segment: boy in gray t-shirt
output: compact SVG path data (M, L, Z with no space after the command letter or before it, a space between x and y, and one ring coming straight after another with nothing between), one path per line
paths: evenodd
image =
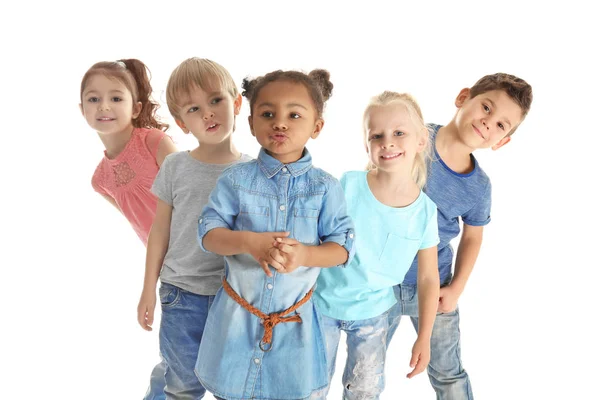
M200 144L194 150L174 153L168 156L163 163L152 187L152 191L158 198L156 214L148 240L144 286L138 308L138 323L146 330L151 330L156 302L156 286L160 273L161 285L159 291L162 313L159 340L163 361L153 369L150 388L145 398L178 398L182 395L192 398L200 398L206 393L193 372L209 308L220 285L224 267L223 257L203 252L197 242L197 221L220 174L230 165L251 160L249 156L239 153L233 144L231 136L235 128L235 118L239 113L242 99L230 74L220 65L207 59L191 58L180 64L172 73L167 86L167 101L169 109L177 124L186 134L191 132Z

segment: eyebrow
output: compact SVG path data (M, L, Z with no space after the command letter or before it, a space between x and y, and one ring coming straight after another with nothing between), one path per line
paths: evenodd
M289 103L285 105L288 107L286 108L289 108L298 107L303 109L306 110L308 109L303 105L298 103ZM264 107L275 107L274 104L267 102L263 102L257 106L257 108Z
M93 89L91 90L87 90L89 91L84 92L84 96L86 96L91 93L97 93L98 91ZM115 92L120 94L124 94L124 92L120 90L112 90L108 92L111 93L115 93Z
M505 117L501 120L510 126L508 127L511 128L512 128L512 125L509 120ZM485 98L485 100L489 101L491 103L492 107L492 108L496 109L496 106L494 102L489 98Z

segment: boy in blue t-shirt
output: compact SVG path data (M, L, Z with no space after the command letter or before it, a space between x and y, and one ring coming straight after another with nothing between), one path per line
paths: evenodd
M457 111L452 120L445 126L433 125L429 126L434 151L427 182L424 191L438 206L438 225L440 242L438 246L438 261L441 287L438 311L431 338L431 358L428 368L430 380L439 400L473 399L469 378L461 363L458 300L464 289L478 255L482 241L483 227L490 222L491 196L491 182L472 154L477 149L491 148L497 150L509 142L512 135L528 113L532 100L532 88L527 82L512 75L500 73L482 77L472 88L462 89L455 100ZM410 316L415 329L418 325L417 282L417 260L415 259L402 284L394 288L399 302L389 313L388 345L403 315ZM452 275L453 250L449 242L460 234L459 217L464 224L457 252L455 269Z

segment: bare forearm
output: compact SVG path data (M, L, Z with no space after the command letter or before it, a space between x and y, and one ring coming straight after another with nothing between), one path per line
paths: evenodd
M451 285L462 292L464 289L476 262L482 243L482 238L480 237L467 238L463 237L459 245L457 253L456 264L454 274Z
M246 231L235 231L225 228L215 228L210 231L204 236L202 244L206 250L224 256L230 256L244 253L248 253L248 244L251 239L252 241L252 232Z
M439 274L438 278L430 277L418 280L418 287L419 321L418 333L419 331L419 336L424 335L428 338L430 338L438 307L439 293Z
M307 246L307 255L303 265L307 267L321 267L326 268L344 264L348 258L348 253L346 249L338 244L333 242L326 242L316 246Z
M155 290L162 266L168 247L170 232L168 228L166 229L153 226L149 235L147 248L145 272L144 285L144 289L148 289Z

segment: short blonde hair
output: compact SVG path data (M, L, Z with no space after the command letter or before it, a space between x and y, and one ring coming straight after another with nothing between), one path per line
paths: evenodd
M172 73L167 84L166 94L167 104L171 115L177 120L181 120L180 114L180 109L185 97L189 96L194 87L198 87L205 91L209 91L217 89L227 91L235 101L239 93L231 74L222 66L212 60L194 57L182 62Z
M375 107L387 106L393 104L400 104L405 106L411 120L414 125L419 136L424 135L426 140L424 149L419 153L417 153L411 171L413 179L418 186L422 189L426 183L427 175L427 168L428 164L431 159L432 149L432 145L427 128L424 121L420 107L414 98L410 94L385 91L378 95L372 97L363 115L363 127L365 144L367 141L367 129L366 122L371 110ZM376 166L369 162L366 170L371 170L376 169Z

